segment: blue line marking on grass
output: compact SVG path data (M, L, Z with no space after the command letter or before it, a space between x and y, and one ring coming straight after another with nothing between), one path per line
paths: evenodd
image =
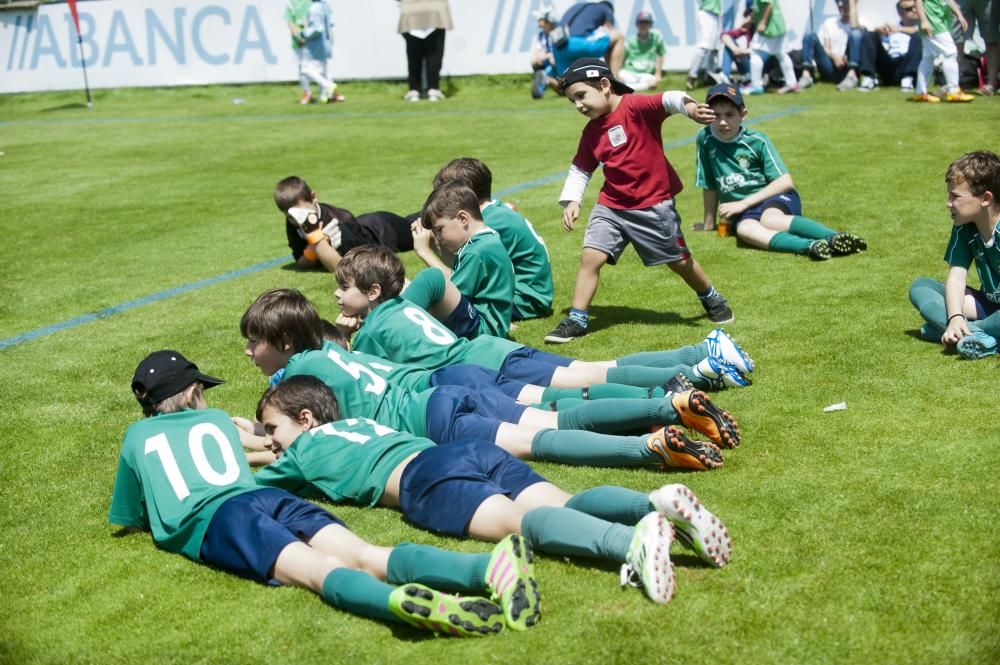
M148 304L160 301L198 289L264 270L291 260L293 256L287 255L265 261L243 268L168 289L55 324L45 326L20 334L0 340L0 350L101 319ZM565 177L566 171L564 170L547 176L515 185L496 192L495 197L500 198L521 191L555 182ZM744 124L750 125L807 111L809 107L795 106L747 120ZM665 149L677 148L696 141L696 134L665 145ZM15 123L0 123L1 126Z

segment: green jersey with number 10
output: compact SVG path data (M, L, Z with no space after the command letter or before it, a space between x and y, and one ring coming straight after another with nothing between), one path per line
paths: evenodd
M122 446L108 519L111 524L151 530L154 541L166 550L183 554L192 560L200 561L200 551L205 532L218 507L227 499L242 493L259 489L249 468L235 425L225 412L214 409L184 411L152 417L134 423L128 429Z

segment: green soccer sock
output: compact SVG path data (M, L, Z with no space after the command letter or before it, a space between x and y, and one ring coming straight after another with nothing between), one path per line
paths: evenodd
M788 232L801 238L816 239L826 239L838 232L821 223L803 216L793 216Z
M947 311L945 303L945 286L941 282L924 277L921 277L914 281L909 290L909 297L912 304L919 312L925 321L942 330L947 329Z
M418 273L410 283L402 295L407 300L427 310L444 297L446 285L446 280L443 272L436 268L426 268Z
M586 388L558 388L548 387L543 390L542 401L549 402L569 398L594 400L614 398L626 398L641 399L653 397L662 397L664 393L661 388L651 388L611 383L592 385Z
M395 587L383 582L362 571L341 567L330 572L324 580L321 595L326 602L335 607L358 615L395 623L402 623L389 609L389 597Z
M681 365L690 366L709 356L707 343L702 342L695 345L687 345L673 350L663 351L642 352L629 355L616 359L617 367L636 366L641 366L663 368L669 368Z
M632 490L616 486L599 486L584 491L570 498L565 507L605 520L626 525L634 525L644 516L655 509L650 503L648 495Z
M677 373L684 375L692 384L696 389L703 390L710 390L712 386L711 381L697 372L696 372L694 367L686 367Z
M396 585L412 582L416 582L441 591L471 593L479 594L485 590L485 577L490 555L453 552L435 547L408 543L401 543L393 548L388 561L387 570L387 580L389 584Z
M537 432L532 442L531 455L533 460L558 462L573 465L603 467L633 467L648 466L656 463L661 459L645 446L648 437L634 436L620 436L573 430L558 430L546 429Z
M606 377L608 383L615 383L649 388L654 387L661 387L687 365L679 365L671 367L659 367L630 365L631 366L608 368Z
M606 400L586 401L572 409L558 411L558 426L560 430L581 430L608 433L627 431L648 427L654 424L673 424L677 422L677 414L669 399L652 400L648 399L604 399Z
M539 507L526 513L522 519L522 533L537 551L560 555L598 558L624 562L630 545L633 529L625 525L612 523L578 511L563 507Z
M806 254L813 240L788 233L782 232L778 232L770 240L768 246L768 251L798 254Z

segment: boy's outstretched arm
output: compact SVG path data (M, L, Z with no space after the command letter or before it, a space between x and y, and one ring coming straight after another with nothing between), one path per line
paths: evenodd
M955 344L964 337L972 334L964 312L965 294L968 270L959 266L950 266L945 284L945 298L946 312L948 317L946 329L941 339L943 345Z
M793 190L794 184L790 173L785 173L769 183L764 187L743 199L720 204L718 209L719 215L731 218L738 218L743 212L770 197Z

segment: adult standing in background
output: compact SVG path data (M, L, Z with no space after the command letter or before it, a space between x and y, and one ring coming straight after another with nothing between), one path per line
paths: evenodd
M408 65L408 90L403 100L414 102L420 101L423 74L426 70L426 95L428 100L434 102L444 99L445 95L440 91L440 72L443 59L445 40L445 31L453 28L448 0L400 0L400 18L398 30L405 40Z

